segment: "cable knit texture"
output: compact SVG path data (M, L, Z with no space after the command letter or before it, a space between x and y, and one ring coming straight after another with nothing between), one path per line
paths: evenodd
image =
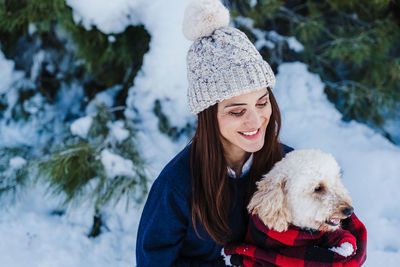
M227 11L218 0L201 0L192 2L186 9L183 30L187 38L194 41L189 50L187 56L187 73L189 85L188 92L188 96L189 108L193 114L197 114L207 108L225 99L242 94L268 87L272 88L275 84L275 76L270 66L262 57L255 47L243 32L235 28L228 26L229 20L229 13L227 21L226 17ZM216 8L209 8L212 6Z

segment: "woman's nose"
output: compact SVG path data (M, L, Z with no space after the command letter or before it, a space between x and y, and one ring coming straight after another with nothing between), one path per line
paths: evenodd
M258 113L257 111L249 110L247 114L246 121L247 126L250 128L259 128L260 126L261 121L261 117Z

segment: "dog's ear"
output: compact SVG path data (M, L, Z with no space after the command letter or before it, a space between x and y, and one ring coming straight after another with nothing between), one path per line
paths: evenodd
M285 173L280 173L273 169L258 182L257 183L257 190L253 196L247 208L251 214L257 214L258 216L268 228L273 229L279 232L286 231L288 228L289 223L291 219L291 214L287 207L286 194L285 186L287 181Z

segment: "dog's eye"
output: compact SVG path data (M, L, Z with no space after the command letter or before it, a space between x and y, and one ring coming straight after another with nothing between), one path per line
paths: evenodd
M324 190L324 186L322 185L317 185L319 186L315 187L314 192L318 193L322 193Z

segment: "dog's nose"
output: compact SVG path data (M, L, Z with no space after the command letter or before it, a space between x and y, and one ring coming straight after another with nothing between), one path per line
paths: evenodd
M341 210L342 214L344 214L346 216L350 216L353 212L354 211L353 207L349 206L350 207L347 207Z

